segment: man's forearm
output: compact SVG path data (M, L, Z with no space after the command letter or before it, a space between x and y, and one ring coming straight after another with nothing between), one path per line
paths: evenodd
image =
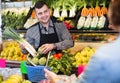
M55 43L55 45L57 50L63 50L74 46L74 41L72 40L66 40L61 42Z

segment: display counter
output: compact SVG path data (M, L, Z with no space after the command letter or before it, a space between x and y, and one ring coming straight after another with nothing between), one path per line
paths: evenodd
M70 48L70 52L73 54L78 53L76 52L80 51L86 47L89 46L94 48L97 49L103 45L107 43L101 42L75 42L75 43L74 47Z

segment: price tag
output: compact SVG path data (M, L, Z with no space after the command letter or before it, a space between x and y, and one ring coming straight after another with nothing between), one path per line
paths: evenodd
M6 60L4 59L0 59L0 68L5 68L6 66Z

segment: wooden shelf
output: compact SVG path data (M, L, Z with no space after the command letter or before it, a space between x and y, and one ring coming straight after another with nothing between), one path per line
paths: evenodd
M71 34L72 33L119 33L113 30L69 30Z
M111 30L79 30L75 29L77 30L69 30L71 34L72 33L119 33L117 31ZM18 33L26 33L27 29L22 29L24 30L17 30Z

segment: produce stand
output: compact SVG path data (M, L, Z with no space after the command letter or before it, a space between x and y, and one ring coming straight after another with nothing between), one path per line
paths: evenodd
M69 55L73 55L72 58L76 58L74 57L79 55L76 54L82 53L80 52L86 53L82 51L87 47L88 48L89 46L92 50L93 52L93 49L98 49L103 45L110 42L114 41L115 38L118 34L118 32L116 32L108 28L108 20L105 14L106 21L104 27L103 27L100 29L94 27L94 29L93 29L90 27L83 27L81 28L76 25L79 24L78 20L79 20L81 16L81 12L83 8L82 6L80 9L76 10L75 16L71 17L68 16L63 18L55 17L58 18L60 20L64 21L64 22L66 26L70 32L75 42L75 43L74 47L66 50L71 54ZM23 1L19 2L15 1L13 2L0 2L3 9L10 8L14 8L18 10L23 9L20 7L31 9L32 2L30 1ZM67 75L62 75L64 74L60 72L58 73L61 78L71 79L72 78L77 78L74 76L78 76L78 67L77 60L75 60L75 62L74 66L71 71L71 74ZM10 60L6 60L6 67L13 68L20 68L21 64L22 61L25 61L23 60L18 60L16 59L12 60L7 57ZM36 22L36 19L30 17L32 16L30 15L32 12L30 9L26 15L25 13L26 17L27 18L19 20L13 19L14 20L18 21L18 24L21 20L25 22L26 22L26 25L29 25L32 23ZM23 38L25 34L28 27L29 26L26 26L25 28L24 23L19 26L16 26L19 28L15 28L17 32L21 34L21 35ZM0 48L3 51L6 44L4 44L7 40L7 42L11 42L3 37L3 39L1 40L0 38L0 45L3 40L2 45L2 49ZM88 61L87 62L86 60L84 64L84 59L79 65L81 66L85 66L86 65ZM28 79L27 76L27 74L22 72L23 78ZM88 5L87 8L89 8L92 6ZM27 20L31 21L27 24ZM60 15L62 12L63 11L59 11ZM107 8L108 4L108 2L106 6ZM1 23L0 25L0 30L1 28ZM1 29L0 31L0 36L1 34ZM67 11L68 15L70 14ZM1 17L1 13L0 11L0 15ZM91 56L90 54L89 58L90 60L90 56ZM24 13L23 11L20 12ZM99 6L102 7L102 5ZM62 6L59 7L62 8ZM11 25L12 27L14 26L12 25ZM95 6L94 3L93 5ZM12 19L11 17L11 19L10 22ZM1 50L0 53L2 52ZM1 6L0 8L1 10ZM12 12L14 12L13 10ZM7 17L6 15L5 17ZM10 24L12 24L11 22ZM5 56L4 58L6 58ZM79 56L78 58L80 58ZM109 0L108 1L109 3ZM53 10L52 11L53 13ZM86 17L87 19L87 16ZM2 57L3 59L3 56Z

